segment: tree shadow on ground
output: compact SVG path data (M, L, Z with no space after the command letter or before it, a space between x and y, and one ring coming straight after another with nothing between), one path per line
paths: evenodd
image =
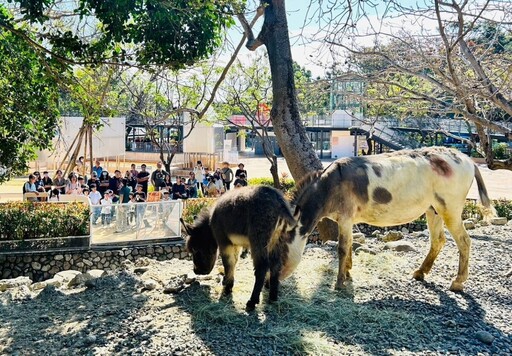
M231 299L216 298L210 287L198 285L176 296L176 305L190 315L195 333L216 354L338 354L342 353L357 354L380 354L385 355L406 352L419 354L456 352L466 354L482 353L487 354L500 353L503 341L506 347L512 347L511 337L485 321L485 312L477 300L468 294L456 294L434 284L411 281L401 295L396 295L388 289L376 293L373 299L360 300L357 286L341 292L332 289L332 273L326 272L318 276L320 282L314 292L308 295L301 294L293 276L282 284L279 303L267 304L268 292L262 293L262 302L253 313L247 313ZM476 338L476 332L484 330L501 341L488 346Z
M33 299L0 303L0 313L2 321L0 338L6 354L25 354L29 355L52 354L83 354L89 352L94 348L101 354L101 347L108 343L112 336L118 334L131 334L139 331L131 329L129 321L131 316L145 304L145 296L133 299L137 288L137 280L125 272L112 276L106 276L96 280L96 287L77 289L76 293L66 294L49 285ZM127 351L131 348L121 340L118 344L114 345L116 353L122 353ZM65 344L64 350L60 347Z

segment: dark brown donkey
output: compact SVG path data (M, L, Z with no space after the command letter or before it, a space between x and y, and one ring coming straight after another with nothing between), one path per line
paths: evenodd
M246 306L246 310L253 310L259 302L259 297L268 271L270 271L269 282L270 286L269 297L270 301L276 301L278 297L279 281L290 275L296 267L300 261L307 239L296 236L296 223L292 216L290 208L280 192L268 186L252 186L232 190L220 197L211 209L199 215L191 226L182 221L188 235L187 248L192 253L194 265L194 273L199 274L209 274L212 270L217 258L217 253L219 249L225 271L223 282L225 294L231 294L234 282L234 270L242 248L250 248L254 265L255 282L251 297Z

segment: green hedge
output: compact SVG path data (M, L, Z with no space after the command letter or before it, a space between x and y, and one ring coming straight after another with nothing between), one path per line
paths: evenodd
M495 208L499 217L505 217L509 220L511 220L512 218L512 201L511 201L504 199L501 199L497 200L493 200L493 205Z
M248 180L249 185L265 185L274 187L273 186L273 180L274 179L265 177L266 178L253 178ZM295 182L293 179L287 178L282 178L280 179L281 187L282 185L284 193L291 191L295 186Z
M75 202L69 203L49 203L27 202L10 202L8 203L0 204L0 240L23 240L43 238L57 238L71 236L80 236L89 235L89 207L87 204Z

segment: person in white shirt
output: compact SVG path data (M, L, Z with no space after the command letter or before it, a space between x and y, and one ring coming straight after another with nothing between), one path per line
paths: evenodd
M113 193L111 190L107 190L103 198L100 202L101 208L101 217L102 225L110 225L111 220L112 202L112 197Z
M89 200L91 205L92 215L92 221L93 225L97 224L97 219L99 218L101 210L99 206L100 204L101 199L101 195L97 189L97 187L94 183L90 185L91 191L88 197Z
M205 169L203 166L201 161L197 161L197 165L194 168L193 172L195 175L196 180L197 178L197 188L200 189L201 192L204 196L204 190L203 181L206 174Z

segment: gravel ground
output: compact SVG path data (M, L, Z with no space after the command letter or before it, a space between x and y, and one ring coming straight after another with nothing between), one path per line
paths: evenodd
M361 252L354 256L353 281L344 292L333 291L337 266L334 245L308 245L303 260L294 275L282 284L279 303L268 305L266 290L255 312L248 314L243 309L252 288L253 278L250 258L242 259L238 264L233 298L221 298L220 265L210 276L199 278L176 293L163 292L171 285L181 286L185 275L192 270L192 262L177 260L159 262L143 258L134 265L126 262L126 269L95 280L86 287L62 288L48 287L37 293L25 287L0 293L0 353L12 355L104 355L108 354L183 355L383 354L512 354L512 277L509 272L512 267L512 226L482 226L470 232L473 244L469 279L464 293L456 294L447 290L455 274L458 260L456 247L450 238L424 283L411 280L411 274L423 260L429 244L427 237L407 235L405 241L412 242L417 251L403 252L383 250L384 243L368 236L364 245L377 254Z

